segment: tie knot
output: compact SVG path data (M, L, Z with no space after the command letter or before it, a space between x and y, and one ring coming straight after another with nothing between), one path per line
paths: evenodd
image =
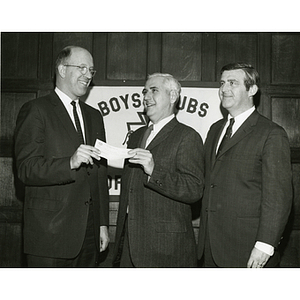
M148 128L149 131L151 132L153 129L153 124L151 124Z
M232 126L234 123L235 122L234 118L230 118L229 122L230 120L229 126Z
M72 106L75 107L76 107L76 101L73 100L71 103Z

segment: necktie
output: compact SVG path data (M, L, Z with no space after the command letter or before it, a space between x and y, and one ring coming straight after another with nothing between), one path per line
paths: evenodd
M76 103L77 102L73 101L71 103L73 106L73 113L74 117L77 130L77 132L79 136L80 142L81 144L85 144L84 141L83 133L82 130L79 119L76 107Z
M153 129L153 124L149 126L146 130L144 134L143 138L141 142L140 147L141 148L145 149L146 143L147 140L150 134Z
M230 122L227 128L224 136L221 142L218 150L217 155L221 152L225 145L230 139L232 134L232 128L235 121L233 117L232 119L231 117Z

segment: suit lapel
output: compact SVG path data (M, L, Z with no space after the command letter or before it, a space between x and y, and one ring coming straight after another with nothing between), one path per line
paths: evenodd
M246 120L240 127L232 137L228 143L224 146L222 153L217 157L220 157L236 144L239 142L250 133L254 130L253 129L257 122L259 114L258 115L257 111L254 111Z
M221 121L219 125L215 130L217 134L213 134L212 142L211 143L212 147L209 148L212 149L210 154L211 156L211 166L215 166L214 165L216 158L216 151L217 145L221 135L223 129L226 123L226 118L222 123Z
M78 135L75 128L73 123L64 105L55 92L51 95L51 102L53 106L53 109L56 115L63 125L63 126L67 132L68 136L72 139L74 143L78 144L79 140L78 139Z
M163 127L150 143L147 147L146 149L151 150L165 140L169 135L169 134L174 128L178 123L177 119L175 117Z

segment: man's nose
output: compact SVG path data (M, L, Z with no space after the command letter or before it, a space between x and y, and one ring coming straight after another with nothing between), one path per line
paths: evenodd
M228 91L230 86L229 83L224 83L221 87L221 91L225 92Z
M144 92L144 100L147 100L151 98L150 93L150 91L146 91L148 92Z
M88 69L85 75L84 76L88 78L90 80L91 80L93 76L90 70Z

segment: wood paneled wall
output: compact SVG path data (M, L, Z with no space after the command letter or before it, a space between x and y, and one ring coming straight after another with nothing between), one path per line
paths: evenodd
M283 267L300 267L300 108L300 33L211 33L190 32L186 33L133 32L127 33L116 32L112 33L98 32L94 33L72 32L41 33L37 32L24 33L4 32L1 36L1 104L0 171L0 266L24 266L24 260L22 252L22 224L23 186L14 175L13 134L17 114L22 104L39 96L46 94L53 88L54 64L57 53L66 45L77 45L88 49L93 55L97 74L93 81L94 86L114 86L143 85L148 74L159 72L171 73L180 81L183 87L218 87L219 73L222 66L230 62L245 61L255 65L261 76L261 95L258 109L263 114L284 127L289 135L292 156L294 180L294 206L283 241ZM111 225L110 232L114 237L116 215L118 206L116 198L112 196L111 207ZM196 235L198 223L196 216L194 222Z

